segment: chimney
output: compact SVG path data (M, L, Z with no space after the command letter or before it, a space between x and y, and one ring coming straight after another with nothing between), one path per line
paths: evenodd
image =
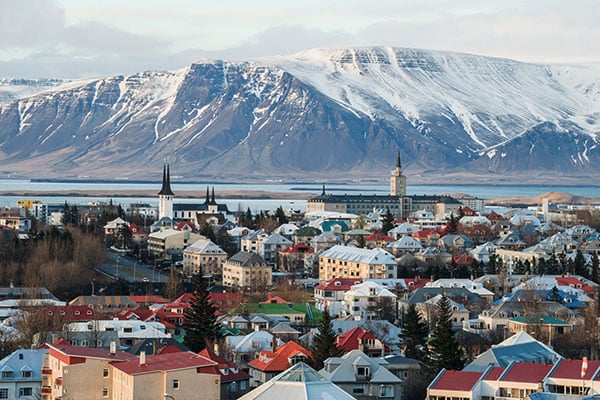
M116 354L116 342L114 341L112 341L110 342L109 353L112 355Z
M140 366L145 366L146 364L146 355L145 351L143 351L140 353L140 357L139 360Z
M215 355L219 356L219 345L216 341L213 346L213 351Z
M276 352L277 346L277 338L274 334L273 336L272 341L272 351L275 352Z

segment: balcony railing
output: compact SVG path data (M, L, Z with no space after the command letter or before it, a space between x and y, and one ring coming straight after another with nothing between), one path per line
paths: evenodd
M41 393L44 394L51 394L52 392L52 388L48 386L43 386L41 389Z
M42 371L41 371L43 375L51 375L52 373L52 369L48 367L42 367Z

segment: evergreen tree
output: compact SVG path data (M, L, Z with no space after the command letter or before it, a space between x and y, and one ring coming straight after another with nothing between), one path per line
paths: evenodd
M207 222L205 222L201 228L199 232L199 234L204 236L208 239L212 241L215 244L217 240L216 235L212 226Z
M447 218L446 231L447 234L456 234L458 233L460 217L456 216L454 216L454 213L451 213L449 217Z
M288 223L289 221L281 205L276 209L275 213L275 217L280 225Z
M387 208L387 210L383 217L383 219L382 232L387 235L389 231L393 229L395 226L395 219L389 208Z
M436 325L430 335L427 345L427 350L424 359L424 368L426 373L432 378L443 368L454 370L459 370L463 368L462 352L456 339L455 334L452 330L452 318L449 300L444 293L436 305L437 319Z
M410 304L405 312L403 320L402 334L404 355L410 358L421 360L423 356L423 349L425 344L428 331L427 326L421 319L415 304Z
M497 256L496 254L492 254L489 256L489 260L487 264L487 273L490 274L496 274L498 269L497 268Z
M219 327L215 313L216 309L211 302L207 286L202 277L202 270L199 274L194 276L193 280L195 287L194 296L191 302L190 308L185 311L185 321L184 325L185 333L184 344L192 351L197 353L205 348L219 337Z
M559 290L555 285L550 291L548 296L548 300L562 304L563 300Z
M343 353L336 345L336 334L333 329L332 320L327 307L325 307L320 321L318 325L318 333L315 334L311 350L312 354L312 359L315 369L321 369L324 365L324 361L330 357L340 357Z
M598 257L597 253L593 253L591 259L591 266L592 264L591 272L591 280L597 283L598 283L599 275L599 271L600 261Z
M580 249L578 249L575 256L573 264L574 264L574 273L578 275L580 275L584 277L589 277L588 270L586 266L585 258L584 258L582 253Z

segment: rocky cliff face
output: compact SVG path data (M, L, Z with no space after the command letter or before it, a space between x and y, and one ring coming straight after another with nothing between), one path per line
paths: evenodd
M558 174L588 174L599 162L596 142L600 124L600 68L595 66L575 67L545 66L462 54L391 48L362 48L358 49L312 50L290 57L247 62L206 61L175 72L153 72L68 83L57 88L0 106L0 170L25 176L66 177L87 176L97 178L125 177L130 179L156 177L164 160L169 161L175 174L197 180L250 179L350 180L367 177L386 178L400 148L404 167L414 173L465 171L470 173L505 172L524 174L531 170L551 170Z

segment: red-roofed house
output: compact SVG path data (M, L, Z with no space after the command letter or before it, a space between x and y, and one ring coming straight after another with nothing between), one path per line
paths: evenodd
M213 306L217 308L217 315L225 314L229 314L233 310L239 308L240 304L246 303L247 301L241 292L212 292L208 295Z
M193 224L189 221L185 220L181 220L177 224L173 229L180 231L183 231L196 233L197 231Z
M416 240L417 240L425 247L434 246L438 244L439 240L442 235L436 230L430 229L426 230L422 230L415 233L411 236Z
M279 270L283 272L289 272L304 271L305 259L308 255L314 254L314 249L305 243L300 242L292 245L281 250L279 252L278 262Z
M250 387L249 383L250 379L250 375L246 372L238 368L236 364L228 361L224 358L217 355L206 348L198 353L198 354L211 360L218 364L217 368L221 376L221 399L227 400L225 399L237 398L247 392Z
M504 397L509 397L525 399L531 393L541 391L543 386L543 382L553 367L553 364L540 364L520 362L515 362L510 364L500 376L497 382L499 396Z
M189 303L169 303L171 304L166 304L155 312L156 316L156 320L164 324L167 332L175 336L181 335L184 333L183 326L185 322L185 311L191 307Z
M315 308L323 312L326 305L327 306L330 314L335 316L339 314L342 309L344 309L343 301L345 292L351 289L352 285L362 283L362 278L334 278L322 284L317 285L314 290Z
M363 238L365 239L365 247L369 248L373 248L377 247L385 249L385 246L390 243L395 241L395 239L384 234L380 232L375 232Z
M131 234L131 238L132 242L138 244L138 245L143 244L147 242L148 233L141 228L136 224L135 223L131 223L128 228Z
M63 397L68 392L69 398L78 399L87 399L109 397L112 391L112 378L109 372L111 361L125 361L137 359L134 355L120 351L114 351L96 348L73 346L61 340L47 346L50 352L42 358L42 381L41 396L42 400L49 400Z
M71 322L80 322L99 319L98 313L94 311L94 309L88 306L67 306L50 306L45 308L41 311L47 319L47 327L57 328L62 329L64 323Z
M427 398L430 400L443 400L451 398L462 399L478 399L477 387L484 373L480 372L463 371L445 370L444 368L432 382L427 389Z
M336 342L337 347L345 353L355 350L359 350L368 355L371 356L381 355L383 349L387 354L391 349L384 345L384 343L371 333L366 331L359 327L356 327L337 337Z
M403 278L407 287L409 292L411 292L419 288L423 287L428 283L430 282L430 279L419 278L418 276L414 278Z
M268 381L276 375L284 371L299 362L305 362L312 357L311 352L295 342L291 341L278 347L276 351L261 351L258 358L249 362L248 365L251 378L250 386L258 386Z
M260 302L260 304L288 304L289 302L279 296L272 296L272 292L268 292L266 301Z
M149 356L142 353L138 359L131 361L111 362L113 389L109 397L113 399L133 399L164 400L166 394L177 399L190 399L195 398L220 399L221 378L217 368L217 363L203 356L190 352L180 352ZM86 396L78 398L93 398Z
M133 295L135 296L129 296L131 300L140 305L165 304L170 302L170 300L163 297L151 295L141 295L137 296Z
M579 279L575 277L564 277L558 276L555 278L558 286L568 286L579 289L584 290L585 294L591 297L596 297L597 289L591 286L584 281Z
M598 371L600 367L600 361L596 360L588 360L585 372L582 378L582 360L566 359L560 359L558 363L557 367L553 370L546 381L546 385L549 392L568 395L576 395L589 394L589 390L592 386L592 381L594 377L598 375Z
M464 207L461 207L463 216L478 216L478 213L469 207L467 206L463 206Z

